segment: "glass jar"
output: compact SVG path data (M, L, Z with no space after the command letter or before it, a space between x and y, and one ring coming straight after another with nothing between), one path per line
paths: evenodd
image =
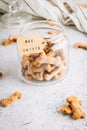
M24 26L24 25L29 23L31 21L32 17L32 16L27 13L28 12L23 11L23 4L21 0L11 0L10 2L9 0L8 7L7 12L8 10L8 12L2 16L1 16L0 20L2 24L3 27L8 28L12 28L12 29L14 28L12 27L17 28Z
M26 26L21 29L20 35L17 41L18 48L19 62L19 71L22 79L29 83L31 83L37 85L46 85L51 84L59 81L64 78L68 70L69 60L69 41L63 28L57 23L53 21L38 21L34 22L28 23L30 24ZM21 48L21 52L20 50Z

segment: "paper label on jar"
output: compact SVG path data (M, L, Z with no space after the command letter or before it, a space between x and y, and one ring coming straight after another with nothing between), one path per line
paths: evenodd
M21 56L24 55L28 55L34 53L38 53L42 52L46 44L46 40L40 35L38 34L34 34L32 35L23 35L25 36L22 35L17 38L18 49L19 53Z

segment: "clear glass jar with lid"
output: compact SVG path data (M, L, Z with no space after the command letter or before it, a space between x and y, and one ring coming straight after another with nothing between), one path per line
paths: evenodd
M39 21L28 23L30 24L26 26L21 29L20 34L17 40L18 51L19 59L19 71L22 79L27 82L30 83L37 85L46 85L58 82L59 81L64 78L68 70L69 64L69 41L65 32L63 28L57 23L53 21L47 21L43 20L45 21Z

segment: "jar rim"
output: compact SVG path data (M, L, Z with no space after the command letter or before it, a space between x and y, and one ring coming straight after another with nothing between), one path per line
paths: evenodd
M36 23L36 25L41 23L42 27L45 28L47 27L43 26L43 23L47 24L50 29L54 29L54 27L56 27L55 30L59 29L58 30L62 32L58 33L56 34L58 35L55 35L51 38L49 39L53 39L52 40L59 37L64 36L65 36L65 32L64 28L61 24L56 22L57 21L50 21L51 22L55 25L52 25L52 26L48 23L49 21L45 20L39 20L31 22L24 26L20 29L20 34L23 34L24 32L25 31L29 28L29 30L32 30L32 28L30 29L29 27L34 26Z

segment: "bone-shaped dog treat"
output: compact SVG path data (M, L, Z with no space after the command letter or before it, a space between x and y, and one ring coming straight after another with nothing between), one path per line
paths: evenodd
M87 50L87 43L76 43L74 46L74 48L81 48Z
M49 80L50 80L57 74L62 70L63 66L62 63L60 66L55 68L53 71L48 74L44 74L44 79L48 81Z
M53 57L48 57L48 56L44 54L41 59L40 62L41 64L45 63L53 65L58 66L62 63L61 57L59 56L55 57L51 58Z
M50 72L56 67L54 65L46 64L42 64L41 66L37 67L35 67L31 68L32 72L36 73L40 73L45 71L45 70L49 72Z
M8 40L7 40L3 42L2 43L3 46L5 46L16 42L17 41L17 37L15 36L16 37L12 36L9 36Z
M13 39L11 40L9 40L2 42L3 47L4 46L17 42Z
M43 79L43 75L44 71L50 72L56 67L53 65L47 64L43 64L39 67L33 67L32 69L33 75L31 72L31 76L32 74L35 79L36 76L36 79L41 80Z
M40 67L35 67L31 68L34 73L35 71L35 73L44 71L44 66L42 65L38 66Z
M82 109L80 105L81 105L82 101L80 100L75 96L70 96L72 97L69 97L65 100L70 104L71 110L72 108L73 118L76 119L85 118L86 114L85 113Z
M44 66L44 70L48 71L46 72L51 72L55 67L55 65L45 64Z
M8 98L4 99L3 98L0 102L2 106L6 107L10 105L10 104L18 99L20 99L22 96L23 95L19 92L15 92L13 95Z

